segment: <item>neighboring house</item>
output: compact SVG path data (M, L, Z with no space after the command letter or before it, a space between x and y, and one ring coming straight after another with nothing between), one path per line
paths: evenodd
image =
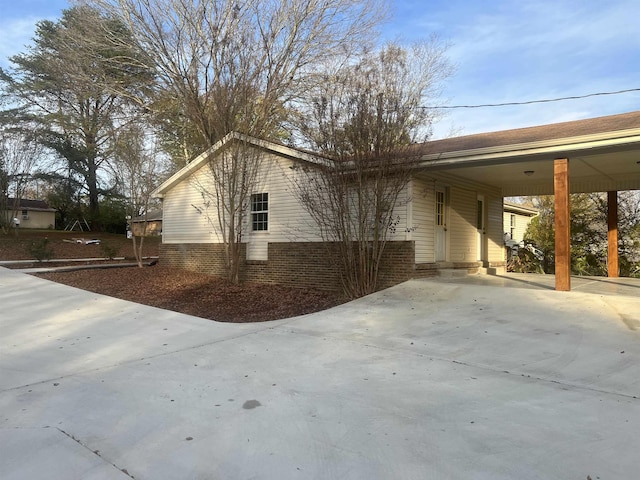
M19 228L36 229L51 229L55 228L55 216L56 210L49 207L45 201L41 200L34 200L22 199L18 202L13 198L7 198L7 205L8 209L5 213L6 217L11 224L15 216L19 221Z
M516 204L504 201L503 219L505 244L508 248L519 244L524 240L524 235L528 226L533 218L540 213L534 208Z
M132 234L136 236L154 236L161 235L162 231L162 216L163 214L161 209L157 209L148 212L147 214L132 218L130 223Z
M336 288L340 285L339 272L327 254L317 227L292 192L291 176L295 175L294 164L314 165L328 160L304 151L267 141L230 134L166 181L156 190L155 195L163 200L163 242L161 246L161 257L164 264L222 275L223 245L216 229L216 207L205 203L200 188L213 189L207 165L221 155L232 142L244 141L261 155L260 179L252 198L252 221L243 240L245 261L241 275L242 279L305 286ZM500 189L445 173L436 171L416 173L403 193L393 216L400 220L387 246L380 277L381 286L390 285L415 277L435 275L438 269L460 268L475 273L479 270L504 271L502 212L502 195Z

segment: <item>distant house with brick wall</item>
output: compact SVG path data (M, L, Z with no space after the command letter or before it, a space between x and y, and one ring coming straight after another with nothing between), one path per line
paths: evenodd
M416 173L402 194L393 216L400 221L387 244L380 279L381 286L391 285L416 277L435 275L439 269L459 268L473 272L504 269L502 218L502 196L498 189L442 173ZM309 286L333 289L340 285L336 264L329 259L318 229L292 191L290 178L295 164L313 165L326 160L308 152L276 143L243 136L242 140L260 155L262 168L253 198L257 199L264 222L258 225L253 221L244 239L242 279L300 286ZM204 206L202 195L196 185L211 185L206 166L224 152L230 142L241 141L239 135L231 134L197 158L162 184L154 193L163 200L161 260L164 264L216 274L223 274L223 245L212 221L205 211L217 211L210 205Z
M7 209L4 214L8 222L12 224L14 217L18 219L20 228L35 229L51 229L55 228L55 216L56 210L49 207L45 201L41 200L19 199L7 198Z

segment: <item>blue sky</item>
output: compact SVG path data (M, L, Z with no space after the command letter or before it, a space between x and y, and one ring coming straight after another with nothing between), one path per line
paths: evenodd
M449 57L457 67L456 74L445 85L444 98L449 105L472 105L545 99L640 88L640 0L611 0L607 2L592 0L432 0L393 0L394 18L384 29L384 36L409 40L435 33L450 44ZM505 107L469 109L451 109L435 129L436 137L448 136L452 130L457 134L468 134L586 118L640 110L640 91L623 94L541 104ZM0 0L2 7L0 22L0 65L5 66L7 56L22 51L32 36L35 22L43 18L55 19L68 4L65 0Z

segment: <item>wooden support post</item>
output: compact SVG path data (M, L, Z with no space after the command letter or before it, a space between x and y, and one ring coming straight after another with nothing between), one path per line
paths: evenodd
M617 191L609 191L607 196L608 200L608 258L607 263L608 273L608 277L616 278L619 277L618 241L618 204Z
M570 291L570 276L571 266L570 243L570 217L569 194L569 160L565 158L554 159L554 198L555 220L555 289L559 291Z

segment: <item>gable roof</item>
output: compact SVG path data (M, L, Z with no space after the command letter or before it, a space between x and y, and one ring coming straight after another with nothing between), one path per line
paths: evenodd
M425 172L434 171L458 176L493 187L499 188L504 196L519 196L553 194L554 158L570 158L571 166L570 193L633 190L640 190L640 111L627 113L576 121L479 134L434 141L420 146L420 165Z
M428 142L419 147L425 161L449 158L457 158L475 156L487 156L515 152L523 154L562 152L568 149L584 149L614 144L637 143L640 139L640 110L627 113L581 120L462 136Z
M40 211L48 211L55 212L56 210L49 207L47 203L43 200L20 199L16 208L21 210ZM7 204L8 208L13 208L15 198L7 198Z
M288 158L309 163L319 164L323 164L329 161L326 157L301 149L287 146L271 141L259 139L254 137L236 132L231 132L214 145L198 156L188 164L165 181L152 193L152 196L161 198L176 185L200 169L208 163L212 157L225 150L231 144L237 142L242 142L255 148L269 152Z
M162 221L163 217L163 209L157 209L155 210L150 210L145 214L131 218L131 222L134 223L148 222L157 221Z
M523 205L504 201L503 204L503 211L511 213L516 213L522 215L529 216L533 217L538 215L540 213L537 209Z
M553 159L573 157L571 192L606 191L640 189L640 164L637 159L640 152L640 111L626 113L575 121L470 135L432 141L413 146L410 155L412 163L419 156L419 167L427 171L432 169L456 174L487 185L500 188L505 196L550 194L553 190ZM211 157L222 151L233 142L245 142L249 145L291 159L322 165L332 161L327 157L304 150L234 132L229 134L168 179L153 192L154 196L162 198L171 188L208 163ZM522 176L523 171L533 174L529 179Z

